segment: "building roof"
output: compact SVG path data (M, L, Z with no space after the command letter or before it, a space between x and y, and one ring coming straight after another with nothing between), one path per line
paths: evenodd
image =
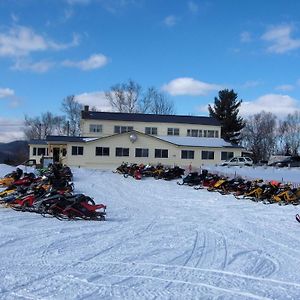
M135 130L131 130L133 131L121 133L103 137L85 138L85 142L90 142L98 140L107 139L118 136L125 135L129 135L134 132L140 135L151 138L156 139L173 144L179 146L203 147L222 148L244 148L237 145L232 144L228 142L221 138L214 138L196 137L192 137L170 136L163 136L149 135Z
M179 146L183 146L204 147L211 147L220 148L224 147L237 148L241 148L237 145L234 145L230 143L227 142L221 138L215 138L195 137L190 137L170 136L156 136L157 138L171 143Z
M49 142L85 142L86 137L72 136L62 136L50 135L46 137L46 141Z
M107 112L97 112L85 110L82 113L82 119L99 120L127 121L146 122L171 123L191 124L206 125L221 126L220 122L212 117L200 116L173 115L144 114L140 113L129 113Z
M35 145L45 145L47 144L46 140L38 139L32 139L34 140L30 140L29 139L28 144Z
M83 143L92 141L98 139L97 137L88 137L70 136L62 136L54 135L50 135L45 138L47 139L41 140L31 140L27 143L32 144L48 144L49 142L52 143L62 143L75 142L79 142Z
M201 147L224 148L244 148L237 145L232 144L226 141L221 138L216 138L194 137L169 136L162 136L148 135L139 131L133 130L134 131L121 133L103 137L89 137L67 136L49 136L44 140L33 140L29 141L29 144L37 144L58 143L64 143L73 142L82 143L86 143L109 138L114 137L119 135L130 134L131 132L135 132L144 136L149 137L170 143L176 145L180 146Z

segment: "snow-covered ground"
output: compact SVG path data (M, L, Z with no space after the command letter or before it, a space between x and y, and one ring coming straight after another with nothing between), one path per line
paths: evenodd
M170 182L149 178L138 181L107 171L83 169L74 169L76 191L93 196L96 202L107 204L107 222L81 221L60 221L54 218L44 218L36 214L17 212L7 208L0 207L0 299L179 299L300 299L300 225L294 218L300 207L292 206L265 205L247 200L237 200L233 197L177 185L175 181ZM2 165L0 169L0 175L7 173L9 168Z

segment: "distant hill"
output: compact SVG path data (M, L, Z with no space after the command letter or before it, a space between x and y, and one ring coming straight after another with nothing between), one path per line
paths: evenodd
M6 143L0 143L0 163L4 163L13 165L17 165L22 163L28 159L29 153L29 149L28 142L26 141L12 141L14 142Z

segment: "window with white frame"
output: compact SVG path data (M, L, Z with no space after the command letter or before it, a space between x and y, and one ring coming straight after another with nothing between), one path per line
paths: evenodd
M131 126L114 126L114 133L120 133L129 132L133 130L133 127Z
M72 146L72 155L83 155L83 147L81 146Z
M118 157L125 156L129 156L129 148L127 148L117 147L116 150L115 155Z
M214 151L202 151L201 154L201 158L204 160L213 160L214 158Z
M187 129L187 136L196 137L202 137L202 130L194 129Z
M184 159L194 159L194 151L192 150L182 150L181 153L181 158Z
M179 136L179 128L168 128L167 135L175 136Z
M168 149L155 149L155 158L168 158Z
M221 160L228 160L234 156L234 154L235 153L231 152L222 151L221 154Z
M208 130L207 133L207 137L212 138L214 138L215 134L215 131L213 130Z
M102 132L102 125L100 124L90 124L89 127L89 132L92 133L98 133Z
M35 156L49 155L48 154L48 148L40 147L33 147L32 151L32 155Z
M95 155L98 156L109 156L110 150L109 152L109 147L96 147L95 150Z
M145 127L145 134L153 135L157 135L157 127Z
M145 148L136 148L135 151L135 157L148 157L149 155L149 149Z

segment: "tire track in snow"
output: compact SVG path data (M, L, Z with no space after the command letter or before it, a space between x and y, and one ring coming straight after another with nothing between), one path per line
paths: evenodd
M183 263L183 267L187 266L192 265L192 267L196 269L200 266L206 265L213 266L215 262L217 253L216 248L216 242L215 235L213 236L208 234L209 232L203 231L203 241L200 245L199 238L199 231L196 231L194 242L192 248L190 252ZM223 235L222 235L225 247L225 252L224 259L222 255L222 263L223 269L226 264L227 256L227 247L225 239ZM164 289L168 290L174 282L170 281L164 288ZM174 278L177 279L179 273L175 271ZM157 297L154 297L153 300L157 299Z
M159 298L162 292L166 290L171 293L173 285L173 290L181 290L192 293L192 289L204 289L202 292L207 296L207 289L217 293L221 291L231 294L237 291L237 295L247 295L251 298L256 299L263 299L267 298L274 299L286 299L285 292L293 299L297 299L296 295L300 294L300 284L273 279L245 275L232 272L208 269L204 269L185 266L172 265L149 263L135 263L113 262L104 262L98 262L104 267L98 276L112 277L121 278L122 280L116 281L115 284L125 285L123 284L129 281L132 284L127 288L142 289L151 286L144 280L153 282L158 281L158 284L153 283L156 287L151 298ZM80 272L84 272L85 268L81 268ZM88 265L86 270L91 270ZM84 267L83 263L80 267ZM97 267L98 273L100 270ZM215 295L220 297L220 294ZM164 282L168 284L163 285Z
M183 266L186 266L195 254L196 252L196 248L198 244L199 237L199 233L197 230L196 233L192 249L189 256L187 258L183 264ZM172 284L172 281L170 281L165 287L164 289L169 289ZM154 300L158 299L157 298L157 296L152 299Z
M270 300L273 298L268 298L263 296L259 296L255 295L250 292L246 292L222 288L212 285L204 283L194 282L184 281L173 279L168 279L160 278L152 276L132 275L132 278L151 279L151 280L167 282L194 286L195 287L205 287L205 288L214 290L222 292L221 296L224 293L228 293L236 296L240 296L247 297L252 299L265 300ZM110 276L121 277L126 277L126 274L125 276L121 275L116 275L114 274ZM154 299L158 299L156 295Z
M147 224L145 228L138 232L133 235L132 235L127 238L125 238L119 242L116 243L102 250L91 255L88 255L82 258L79 262L75 263L74 267L83 262L85 262L90 261L101 255L122 245L131 240L135 240L138 237L142 235L146 232L150 231L151 228L153 228L155 223L156 223L155 218L148 224Z
M243 264L239 262L237 264L238 266L243 265L246 267L244 271L246 274L253 275L258 275L262 277L270 276L274 273L279 270L279 264L273 259L262 254L261 251L255 250L244 250L233 254L231 259L228 263L228 267L229 266L233 265L236 261L240 260L244 260L248 263L247 264Z

